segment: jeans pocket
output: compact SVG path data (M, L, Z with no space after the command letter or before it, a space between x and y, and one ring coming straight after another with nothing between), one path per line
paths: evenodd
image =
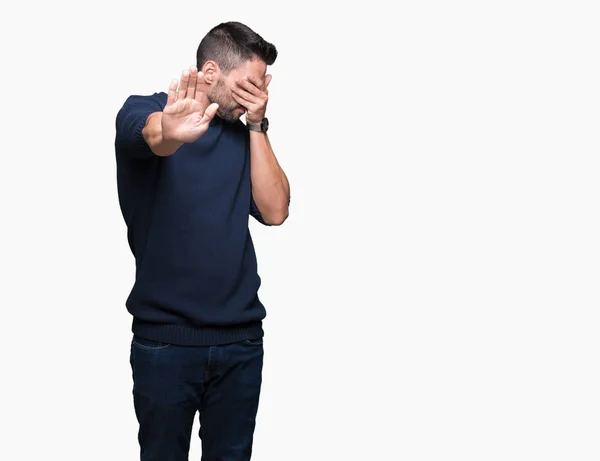
M140 349L144 350L153 351L157 351L167 349L171 347L171 344L147 339L138 337L139 336L134 336L132 340L132 345Z
M247 339L243 341L244 344L249 346L253 346L257 347L258 346L263 346L263 338L261 337L262 338L251 339Z

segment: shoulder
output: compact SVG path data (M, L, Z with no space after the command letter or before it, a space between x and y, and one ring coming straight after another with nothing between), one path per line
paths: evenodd
M166 104L167 100L167 94L163 92L155 92L155 93L147 95L134 94L127 97L123 103L122 108L138 108L142 109L145 108L158 110L162 110Z

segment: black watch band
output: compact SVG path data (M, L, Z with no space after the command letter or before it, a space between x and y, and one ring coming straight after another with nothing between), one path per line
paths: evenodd
M264 132L268 132L269 123L267 118L265 117L261 122L260 124L255 124L247 123L247 126L250 131Z

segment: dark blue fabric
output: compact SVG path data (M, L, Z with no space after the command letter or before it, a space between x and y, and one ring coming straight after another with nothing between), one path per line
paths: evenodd
M251 459L253 439L261 389L264 352L262 339L247 340L220 346L205 346L185 347L133 337L130 359L132 369L134 405L139 427L138 437L140 448L140 461L187 461L195 415L199 412L203 461L247 461Z
M264 223L251 193L249 134L243 122L228 123L217 117L213 119L207 132L195 142L183 145L175 154L164 158L154 155L143 139L142 130L149 114L163 110L167 97L164 92L146 96L130 96L119 111L116 120L115 145L119 202L127 228L128 241L136 263L135 282L126 302L127 309L133 316L133 332L148 339L183 345L213 345L260 337L266 310L257 296L261 281L257 271L257 261L248 225L249 215Z

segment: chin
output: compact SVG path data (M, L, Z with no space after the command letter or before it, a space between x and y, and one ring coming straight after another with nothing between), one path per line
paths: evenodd
M230 123L234 123L234 122L238 121L241 115L234 112L230 112L226 113L218 113L219 117L223 120Z

